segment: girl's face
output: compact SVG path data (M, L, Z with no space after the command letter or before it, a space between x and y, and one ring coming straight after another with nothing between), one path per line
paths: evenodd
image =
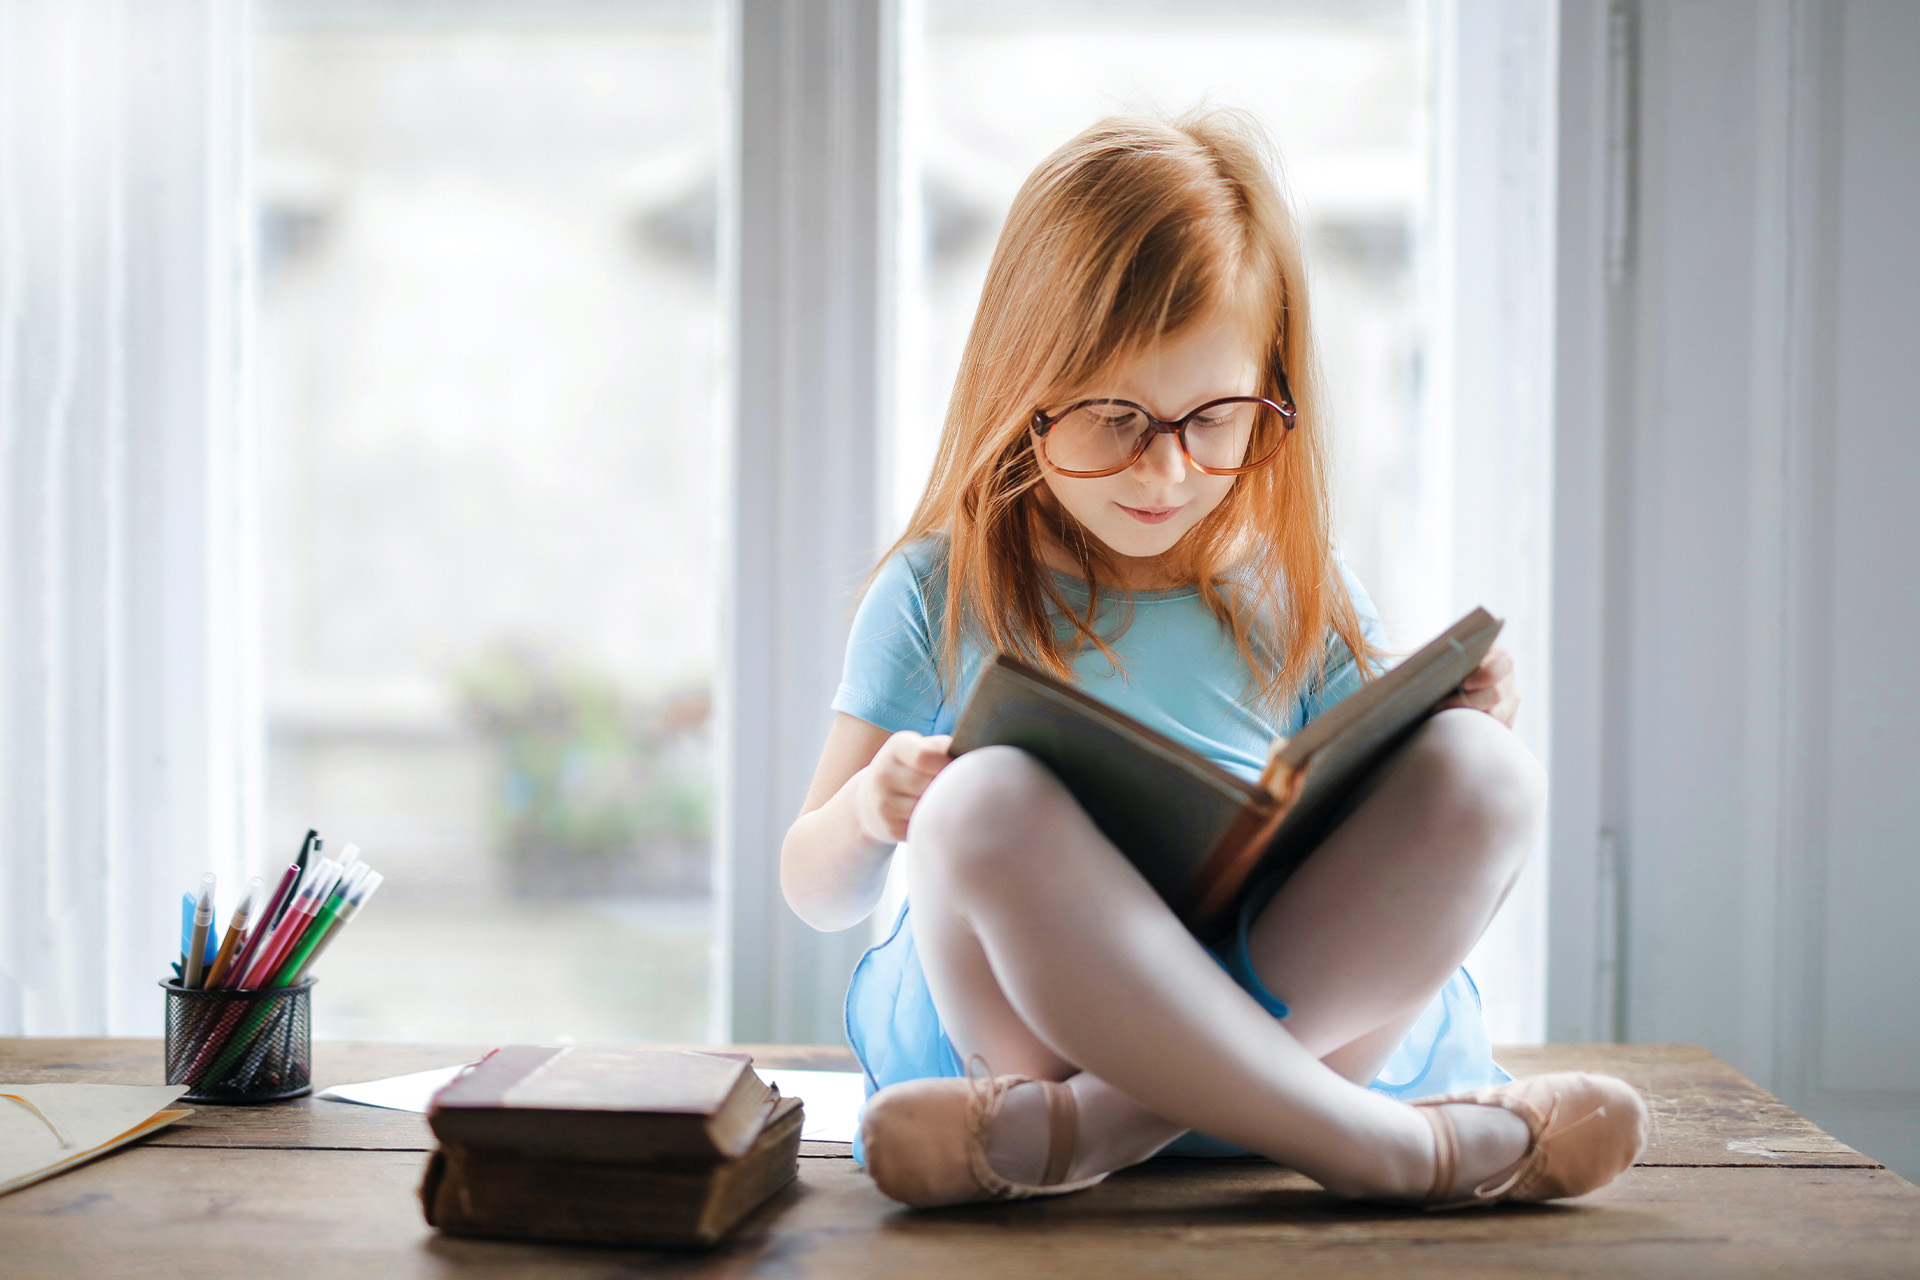
M1228 496L1236 477L1207 475L1188 466L1173 434L1159 434L1129 469L1106 477L1080 478L1061 475L1046 465L1038 440L1031 437L1046 485L1061 506L1116 555L1145 562L1164 555ZM1224 397L1259 395L1259 362L1256 348L1243 325L1221 317L1113 369L1101 382L1070 399L1115 398L1136 402L1162 420L1176 420L1208 401ZM1151 564L1140 564L1130 577L1152 577Z

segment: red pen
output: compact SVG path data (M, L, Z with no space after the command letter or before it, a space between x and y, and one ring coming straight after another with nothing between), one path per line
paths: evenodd
M292 891L301 874L301 867L296 863L290 865L264 910L254 916L254 923L240 951L227 971L223 986L236 989L242 987L242 981L265 940L272 932L272 923L283 902Z
M290 952L312 920L338 876L339 866L332 858L322 859L314 876L301 888L295 901L286 911L272 937L255 960L243 983L244 988L251 989L264 985L272 979L281 963Z

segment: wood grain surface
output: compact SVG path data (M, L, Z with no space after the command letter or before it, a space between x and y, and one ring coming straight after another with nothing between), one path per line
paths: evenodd
M1568 1204L1432 1214L1334 1201L1304 1177L1261 1161L1154 1160L1074 1197L910 1213L883 1199L857 1165L841 1155L802 1156L800 1179L719 1249L706 1255L588 1249L449 1239L424 1226L414 1194L424 1160L420 1118L309 1099L260 1107L206 1107L170 1132L0 1200L0 1275L25 1280L59 1276L324 1277L678 1277L1022 1277L1459 1276L1913 1276L1920 1273L1920 1190L1824 1134L1700 1048L1605 1045L1507 1049L1499 1056L1517 1074L1574 1067L1619 1073L1646 1092L1658 1121L1646 1161L1597 1194ZM0 1080L158 1081L159 1046L152 1040L0 1040ZM476 1046L338 1044L315 1044L317 1087L471 1060ZM766 1065L845 1067L844 1050L750 1049Z
M308 1097L278 1103L251 1105L189 1104L197 1111L150 1140L160 1146L426 1151L434 1145L423 1116ZM0 1082L164 1083L162 1048L159 1039L116 1038L108 1039L0 1038ZM365 1081L475 1061L494 1046L479 1044L421 1044L315 1041L312 1082L316 1093L334 1085ZM857 1063L848 1050L808 1046L737 1046L763 1066L825 1070L858 1070ZM819 1144L834 1154L846 1154L845 1144Z

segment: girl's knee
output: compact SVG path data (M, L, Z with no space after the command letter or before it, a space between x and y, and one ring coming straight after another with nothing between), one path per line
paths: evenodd
M1408 745L1409 763L1426 800L1437 808L1436 818L1474 838L1473 844L1512 859L1515 871L1533 842L1545 812L1547 785L1544 769L1513 732L1483 712L1458 707L1437 713L1418 731Z
M1011 855L1024 854L1038 814L1068 794L1043 764L1027 752L1008 746L991 746L968 752L947 765L928 786L911 815L908 836L918 858L929 858L949 867L974 867L994 864Z

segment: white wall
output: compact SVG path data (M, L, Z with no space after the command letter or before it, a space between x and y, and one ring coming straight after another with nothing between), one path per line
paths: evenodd
M1702 1042L1854 1144L1914 1176L1920 1152L1920 790L1902 785L1920 753L1920 676L1902 652L1920 626L1912 553L1920 544L1920 444L1909 348L1920 329L1920 263L1910 214L1920 198L1920 7L1894 0L1652 0L1633 6L1563 3L1558 424L1555 564L1556 776L1550 1036Z

